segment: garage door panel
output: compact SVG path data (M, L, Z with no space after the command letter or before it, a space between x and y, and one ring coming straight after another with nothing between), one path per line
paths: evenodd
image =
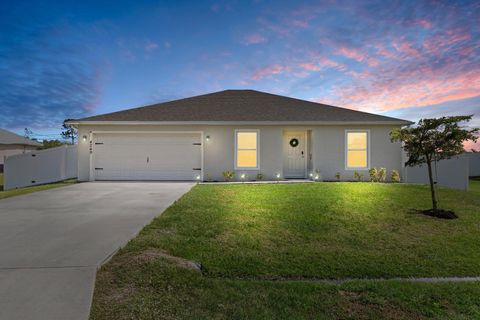
M201 168L201 135L189 133L157 133L153 134L135 133L121 134L99 134L94 137L94 174L96 180L192 180L202 172L194 169Z

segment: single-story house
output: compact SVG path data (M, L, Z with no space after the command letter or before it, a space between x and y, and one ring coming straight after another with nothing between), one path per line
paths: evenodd
M260 173L267 179L308 179L311 173L320 171L323 179L335 179L337 171L342 179L352 179L355 171L366 175L370 167L383 167L401 172L403 167L401 143L391 143L389 136L390 130L412 123L404 120L251 90L226 90L218 92L131 109L74 120L69 123L78 128L79 135L78 158L78 178L82 181L107 180L223 180L223 171L234 171L237 178L254 179Z
M34 150L43 145L38 142L21 136L9 131L0 128L0 172L3 172L4 158L13 155L30 151Z

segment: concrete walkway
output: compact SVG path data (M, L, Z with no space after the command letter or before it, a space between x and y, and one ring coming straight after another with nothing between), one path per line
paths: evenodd
M97 268L117 250L132 238L147 224L192 187L193 183L96 182L79 184L0 200L0 319L88 319Z

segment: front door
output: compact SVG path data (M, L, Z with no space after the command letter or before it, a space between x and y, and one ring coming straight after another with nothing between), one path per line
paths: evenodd
M307 152L306 147L306 132L284 132L284 174L285 178L305 178L306 172L306 156Z

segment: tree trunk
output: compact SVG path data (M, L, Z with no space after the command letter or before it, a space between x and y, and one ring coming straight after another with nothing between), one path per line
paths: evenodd
M434 210L437 210L437 198L435 186L433 179L432 170L431 159L427 158L427 164L429 177L430 189L431 189L432 205Z

